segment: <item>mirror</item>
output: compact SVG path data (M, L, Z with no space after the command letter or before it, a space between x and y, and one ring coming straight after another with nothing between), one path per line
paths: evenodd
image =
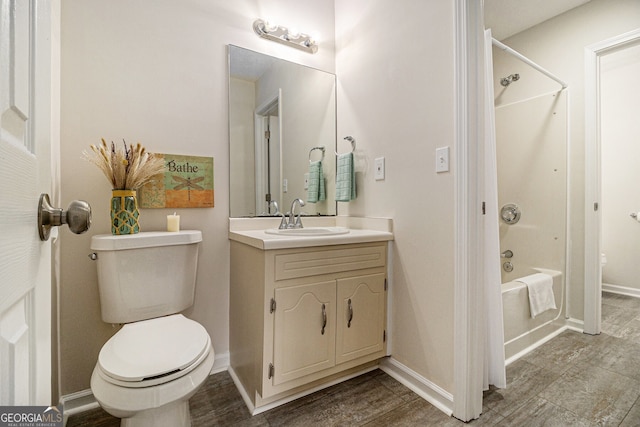
M230 217L272 216L276 214L276 203L280 212L288 213L293 200L300 198L307 203L302 209L303 215L336 215L335 188L336 106L336 82L335 75L235 46L229 44L229 125L230 147ZM307 185L310 163L321 160L326 198L313 203L309 202Z

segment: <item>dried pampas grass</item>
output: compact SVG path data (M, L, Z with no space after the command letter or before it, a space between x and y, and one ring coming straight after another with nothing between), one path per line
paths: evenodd
M109 147L103 138L101 146L90 145L93 154L83 151L84 158L98 167L108 179L114 190L132 189L137 189L155 178L155 176L164 172L164 160L149 153L145 149L139 142L135 147L130 144L127 148L127 144L124 140L124 150L116 148L114 143Z

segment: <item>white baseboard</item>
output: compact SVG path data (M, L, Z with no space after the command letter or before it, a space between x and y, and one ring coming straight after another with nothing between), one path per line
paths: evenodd
M411 369L391 357L384 360L380 363L380 369L410 389L424 399L449 416L451 416L453 411L453 395Z
M94 409L99 407L99 403L95 399L90 388L81 391L62 396L59 403L63 409L63 424L66 426L67 421L70 416Z
M216 354L215 357L214 364L211 370L210 374L215 374L221 372L227 371L230 365L230 355L228 351L221 354Z
M605 283L602 283L602 290L607 292L624 295L633 297L640 298L640 289L635 288L631 288L623 286Z
M254 412L256 409L252 402L251 398L246 390L235 372L231 366L229 366L228 371L236 387L249 411L252 415L256 415Z
M352 373L333 380L288 396L270 402L257 407L253 404L249 395L234 371L232 367L228 368L229 373L233 380L244 402L252 416L257 415L277 407L327 388L359 376L371 371L380 368L377 364Z
M81 391L62 396L60 399L60 404L62 405L64 417L64 424L65 426L69 416L77 414L94 409L99 407L99 403L95 399L90 388ZM230 359L229 352L215 355L214 364L211 370L210 375L225 371L229 368L229 361Z
M575 332L584 333L584 321L582 320L569 317L565 319L565 322L566 328L575 331Z

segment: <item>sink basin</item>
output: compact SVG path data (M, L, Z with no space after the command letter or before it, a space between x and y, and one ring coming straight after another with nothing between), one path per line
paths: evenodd
M305 227L307 228L289 229L269 229L265 230L265 233L270 234L286 236L324 236L345 234L349 233L349 229L342 227Z

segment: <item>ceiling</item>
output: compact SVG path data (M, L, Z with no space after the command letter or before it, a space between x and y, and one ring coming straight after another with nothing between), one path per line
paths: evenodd
M574 8L583 5L591 0L537 0L533 1L527 0L484 0L485 28L491 28L493 37L499 40L502 40L534 26Z

